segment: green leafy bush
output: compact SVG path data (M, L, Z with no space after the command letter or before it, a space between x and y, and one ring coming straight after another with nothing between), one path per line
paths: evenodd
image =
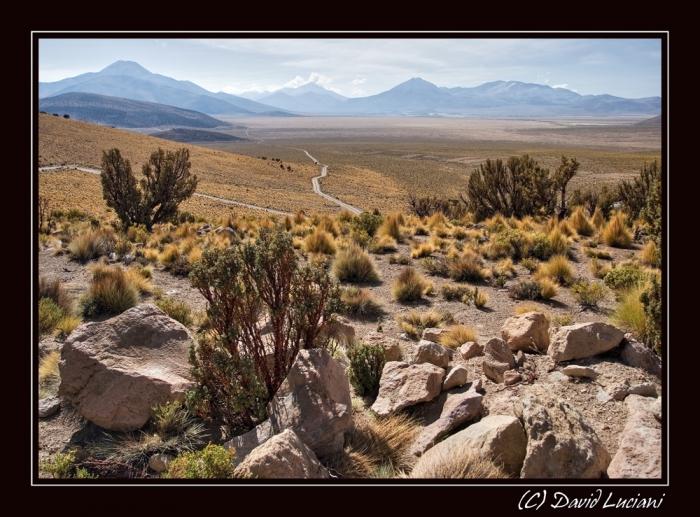
M658 355L662 355L662 297L661 282L657 280L656 276L651 276L651 285L641 293L640 300L643 306L644 313L646 320L645 330L647 341L651 344Z
M590 282L585 279L579 279L571 285L570 292L576 301L583 306L588 307L594 307L605 298L605 288L600 284L596 282Z
M190 306L184 301L179 301L171 297L165 297L155 301L156 305L171 318L181 323L186 326L190 326L193 322L192 317L192 311Z
M227 479L234 478L234 466L233 461L235 457L235 451L233 448L226 450L222 446L210 444L202 450L194 452L186 452L176 458L171 462L168 472L162 477L166 478L189 479Z
M612 269L606 274L603 280L606 286L614 290L618 291L626 289L640 282L644 277L643 273L638 269L632 266L623 266L623 267Z
M360 342L348 350L348 357L350 360L349 380L356 392L359 396L374 396L378 393L380 380L385 363L385 352L384 347L379 344L373 345L366 345Z
M59 322L64 316L64 314L60 307L50 298L45 297L45 298L40 299L38 309L39 331L40 335L51 333Z
M365 233L372 238L376 233L378 229L384 222L384 217L378 214L375 214L371 212L363 212L360 214L354 216L350 222L350 227L354 230Z

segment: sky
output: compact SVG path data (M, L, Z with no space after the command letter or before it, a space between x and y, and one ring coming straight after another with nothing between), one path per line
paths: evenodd
M440 34L438 38L376 38L368 37L321 39L295 34L282 38L242 35L224 39L210 37L207 33L195 34L193 38L167 38L162 34L151 34L141 40L138 33L115 39L110 33L96 39L94 32L77 36L65 32L57 38L39 38L39 82L52 82L88 72L96 72L119 60L134 61L150 71L180 80L188 80L210 91L237 94L299 86L312 82L347 97L360 97L378 94L414 77L420 77L440 87L472 87L498 80L527 82L566 88L583 95L607 94L628 98L661 96L661 38L634 38L614 37L577 39L564 37L503 39L494 34L487 38L475 38L468 35Z

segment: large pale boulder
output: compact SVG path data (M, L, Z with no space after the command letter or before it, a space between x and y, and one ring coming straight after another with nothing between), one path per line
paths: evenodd
M515 357L505 341L499 338L492 338L486 344L484 348L485 359L482 364L483 370L487 377L495 382L500 383L504 382L504 373L516 367Z
M184 402L186 392L194 386L188 362L188 348L194 338L187 328L169 317L154 304L142 304L106 321L84 324L74 330L63 345L59 367L61 379L59 395L67 397L82 416L103 428L118 431L132 431L140 428L148 421L153 405L176 401Z
M387 362L392 361L399 361L401 354L401 349L397 339L391 338L382 333L371 331L364 335L362 340L364 344L381 345L385 351L385 359Z
M325 322L322 325L316 342L318 343L328 338L332 339L345 344L346 345L352 345L355 341L355 330L350 321L344 317L336 315L333 319Z
M662 449L661 436L661 424L654 415L654 403L657 399L631 394L625 400L629 415L621 437L619 447L607 470L607 474L611 478L661 478Z
M441 392L442 381L445 374L445 370L430 363L417 364L411 365L398 361L393 361L385 364L380 381L379 394L371 409L382 416L390 414L409 406L428 401L438 396Z
M270 422L268 419L243 435L237 436L224 443L223 446L228 451L232 446L235 451L234 464L238 465L255 449L273 437L275 434Z
M450 431L463 423L473 419L481 413L483 396L475 391L468 391L461 394L456 394L447 398L442 410L440 417L436 421L424 428L412 447L412 454L418 455L423 453L430 448L434 446L436 442Z
M420 340L417 346L416 346L413 358L413 364L431 363L432 364L441 367L446 367L449 362L449 353L447 349L440 344L425 340Z
M422 472L424 464L429 464L437 457L449 457L453 451L465 447L473 449L482 457L487 458L502 466L503 470L512 477L517 477L520 473L526 453L527 438L519 420L513 416L501 415L493 415L484 418L476 423L438 443L423 454L414 467L413 472Z
M286 479L290 478L305 479L313 479L330 478L329 472L321 465L313 451L290 429L287 429L271 438L248 454L246 458L238 465L235 471L235 475L261 479Z
M550 344L548 352L555 362L560 362L586 358L595 356L616 347L622 342L624 335L622 331L611 325L600 322L588 322L561 327L556 329L550 329Z
M627 341L623 345L621 351L621 359L627 364L633 367L640 368L650 374L660 378L662 371L660 357L642 343Z
M268 406L269 424L275 435L287 429L293 430L306 445L320 458L342 451L344 443L344 435L352 426L352 408L349 381L342 366L326 350L318 349L300 351L287 376Z
M550 340L548 332L549 328L549 323L545 315L539 312L533 311L506 319L501 329L501 338L505 340L512 351L543 351L547 350Z
M550 479L563 478L600 478L606 471L611 459L609 454L593 428L574 408L543 387L534 385L527 390L515 405L515 410L525 429L528 439L527 452L521 472L520 478L546 478Z
M472 357L479 356L484 354L484 347L475 342L467 342L462 344L459 350L461 355L464 360L469 359Z

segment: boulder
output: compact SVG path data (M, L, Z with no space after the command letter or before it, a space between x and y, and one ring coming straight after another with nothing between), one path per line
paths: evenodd
M462 366L450 367L448 366L446 369L446 375L442 385L442 391L446 391L455 387L461 386L467 383L468 373L467 369Z
M169 317L154 304L142 304L106 321L83 324L70 334L63 347L59 366L61 381L58 395L67 397L82 416L103 428L116 431L131 431L139 429L149 420L152 406L175 401L185 402L185 393L194 386L188 362L188 347L195 339L186 327Z
M299 437L294 431L287 429L268 440L249 453L243 461L238 464L235 471L236 476L264 479L286 479L290 478L305 479L321 479L330 477L328 470L321 465L316 455Z
M515 405L515 410L525 429L528 439L527 451L520 476L522 478L546 478L550 479L565 478L599 478L604 475L611 460L610 456L592 426L588 424L574 408L543 387L534 386L527 389L523 395Z
M660 357L642 343L626 341L623 345L621 351L621 359L627 364L633 367L640 368L650 374L660 378L662 373Z
M278 434L287 429L293 430L306 445L320 458L343 451L344 435L352 426L352 405L348 378L342 366L324 349L306 349L299 352L286 378L267 407L269 421L273 434Z
M629 381L625 379L625 380L614 383L606 387L607 393L615 400L620 401L624 400L627 396L629 392Z
M651 403L650 410L654 416L658 421L662 421L662 412L661 397L659 397Z
M513 416L499 415L492 415L484 418L432 447L423 454L414 467L413 472L420 473L423 465L433 461L434 456L449 456L451 452L461 447L467 447L478 451L479 455L488 458L501 465L505 472L510 476L517 477L520 473L526 453L527 439L525 432L519 420Z
M548 332L549 328L549 323L545 315L539 312L533 311L506 319L501 329L501 336L507 343L510 349L514 351L529 351L534 352L547 350L550 340Z
M347 318L340 316L335 316L335 319L323 323L317 338L319 342L329 337L346 345L352 345L355 341L355 330L351 323Z
M380 381L379 394L371 409L381 416L390 414L412 405L431 400L440 394L442 383L445 373L444 369L428 363L410 365L404 362L394 361L385 364Z
M424 428L411 449L414 455L420 455L433 446L436 442L450 431L463 423L473 419L481 413L483 396L475 391L468 391L461 394L457 394L447 398L442 410L440 417L436 421Z
M484 354L484 346L474 342L468 342L461 345L460 349L460 353L463 359L468 359L472 357L479 356Z
M657 386L653 383L647 382L648 383L643 383L629 387L628 394L641 395L639 396L658 398L659 394L657 390Z
M556 363L560 362L581 359L595 356L616 347L622 342L624 335L622 331L611 325L600 322L588 322L561 327L556 329L550 329L550 344L548 353Z
M445 347L431 341L421 340L416 347L413 358L413 364L418 364L429 363L441 367L446 367L449 362L449 353Z
M607 473L610 478L661 478L662 454L661 431L661 423L655 418L653 410L654 400L638 395L629 395L625 401L629 415L621 437L618 450L608 468Z
M253 450L267 441L274 436L274 431L269 419L268 419L243 435L237 436L224 443L223 446L228 451L232 446L235 451L234 465L240 464Z
M561 370L564 374L570 377L574 377L595 378L596 374L595 370L591 368L577 365L569 365Z
M492 338L486 344L484 349L485 357L482 367L487 377L498 383L502 383L504 380L503 374L507 371L515 368L516 364L514 356L507 344L503 339L497 338Z
M364 335L362 341L366 344L370 344L374 345L379 344L385 349L385 359L387 362L392 361L398 361L401 355L401 351L399 343L397 339L391 338L386 336L382 333L372 331Z
M40 400L39 401L38 416L41 418L46 418L56 413L60 408L60 399L57 397L48 397Z
M435 328L425 328L422 333L421 339L436 343L438 343L441 336L450 332L449 329Z

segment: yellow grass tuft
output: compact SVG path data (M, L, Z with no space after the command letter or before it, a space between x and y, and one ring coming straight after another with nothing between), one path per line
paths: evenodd
M625 219L622 213L617 212L603 230L602 235L603 242L608 246L622 248L627 248L631 246L632 242L632 236L625 226Z
M440 344L445 347L455 349L467 342L477 342L478 339L476 330L474 328L460 324L449 327L449 333L444 333L440 336L439 341Z

